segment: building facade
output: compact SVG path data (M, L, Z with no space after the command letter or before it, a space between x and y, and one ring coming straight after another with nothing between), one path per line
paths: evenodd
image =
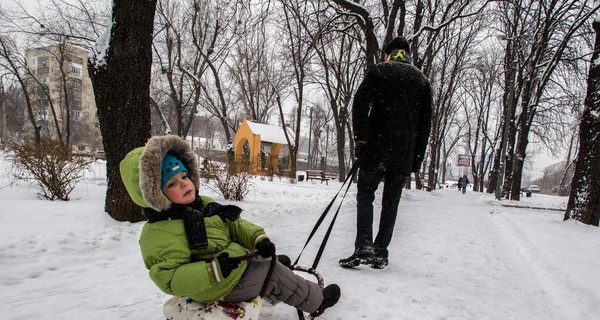
M26 64L29 71L27 79L27 85L31 98L37 126L41 127L41 135L45 137L66 141L79 150L94 151L102 148L101 139L92 84L86 67L88 51L69 45L54 45L48 47L27 49L25 53Z

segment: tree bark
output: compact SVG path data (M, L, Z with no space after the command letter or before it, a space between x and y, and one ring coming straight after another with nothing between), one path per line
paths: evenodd
M129 151L139 146L143 146L151 135L150 106L150 96L149 92L152 57L152 39L156 0L140 1L126 1L114 0L111 27L109 45L105 52L96 52L105 49L96 47L95 56L89 59L88 68L94 89L99 121L107 162L107 180L108 184L105 205L106 212L116 220L133 222L143 220L140 208L131 200L122 182L119 172L119 163ZM106 54L103 59L101 54Z
M600 22L594 20L593 27L596 33L595 43L593 56L588 78L588 85L585 103L585 107L580 125L580 146L567 208L564 218L564 220L573 219L589 225L599 226L600 214L600 175L598 168L600 165L600 123L598 120L600 113L600 66L597 62L600 55Z

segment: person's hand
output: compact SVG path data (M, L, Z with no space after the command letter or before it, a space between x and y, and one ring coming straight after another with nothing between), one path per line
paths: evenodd
M272 257L275 253L276 251L275 246L269 239L265 239L256 244L256 248L258 252L258 254L264 258Z
M367 142L365 141L356 141L355 144L355 156L358 158L360 158L363 154L366 148Z
M218 261L221 272L224 278L228 277L232 271L238 267L240 263L240 260L230 258L228 252L224 252L217 256L217 261Z

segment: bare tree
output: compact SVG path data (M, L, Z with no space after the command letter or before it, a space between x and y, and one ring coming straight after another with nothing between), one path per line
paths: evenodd
M598 226L600 221L600 202L597 200L600 196L600 172L598 168L600 164L600 123L597 118L600 113L600 66L596 63L600 56L600 24L596 19L593 24L596 35L592 64L589 71L587 93L583 115L580 126L580 146L567 209L565 213L564 220L574 219L583 223L591 225Z
M132 1L117 1L113 3L112 24L97 42L93 53L88 62L88 70L93 83L99 120L107 162L107 178L108 182L105 209L110 216L119 221L139 221L144 219L138 206L132 202L121 180L119 172L119 163L129 151L145 144L151 134L150 113L150 97L149 92L152 61L152 40L156 0L142 2Z
M57 38L68 37L68 44L79 46L91 52L95 40L106 27L105 21L110 19L110 1L102 0L77 0L73 1L67 0L50 0L38 3L34 6L25 7L20 0L10 0L13 4L14 9L7 13L4 22L4 27L6 31L17 33L39 46L47 46Z
M23 92L26 104L27 113L29 121L32 126L34 134L34 139L39 145L41 138L41 127L38 123L34 111L32 101L25 76L26 74L26 68L24 58L18 54L18 50L14 39L4 35L0 35L0 67L13 76L19 84Z
M8 142L23 135L23 126L25 122L25 113L22 112L25 105L22 90L20 90L13 76L4 70L2 70L0 74L0 123L1 127L0 136L2 147L4 150L7 148Z
M566 2L560 1L540 2L523 0L513 3L501 3L502 12L507 12L507 18L503 20L510 47L508 52L516 52L519 59L519 73L516 84L519 107L515 114L516 124L512 126L509 137L507 161L505 190L510 191L510 200L520 200L521 179L531 128L546 94L550 82L558 66L575 51L567 50L574 39L582 36L581 28L600 7L589 1L572 1ZM521 12L514 15L509 12Z
M460 93L458 89L465 75L467 58L478 32L481 30L481 24L475 19L468 20L458 20L451 24L441 33L439 51L432 63L434 67L430 79L435 85L431 132L429 144L429 155L428 186L434 190L439 180L438 174L439 169L445 162L440 158L442 143L450 129L454 115L459 110L460 106L456 97Z
M81 82L72 75L73 51L77 47L89 49L93 40L98 34L97 28L101 26L100 20L106 17L107 7L106 1L93 0L84 2L80 1L52 0L32 6L23 6L21 2L12 0L11 10L1 12L3 22L1 26L5 32L18 35L20 40L19 49L24 51L23 47L44 52L59 66L49 70L48 75L54 78L54 85L50 86L40 81L41 76L26 67L26 79L30 87L29 94L35 109L40 113L41 126L45 129L44 133L52 137L56 137L67 145L71 144L72 137L80 141L93 130L76 119L73 123L73 114L80 114L80 109L81 100L78 94L81 90ZM46 114L47 110L51 112L54 130L46 122ZM83 61L77 61L80 66Z
M415 65L423 71L425 75L430 78L434 88L439 80L431 74L434 67L434 59L444 47L449 39L441 35L444 30L457 21L468 20L472 17L476 19L491 1L443 1L432 3L422 0L418 0L408 7L404 1L382 1L380 6L375 5L365 6L348 0L331 0L343 9L339 14L353 16L363 33L365 45L364 54L367 68L375 63L379 54L379 45L377 39L377 25L374 21L383 20L386 28L386 34L384 41L391 39L395 33L404 33L408 27L407 20L412 22L412 34L407 36L411 42L411 56ZM431 153L431 149L429 153L434 161L429 161L430 169L429 183L434 183L436 174L436 167L439 163L439 149ZM395 29L395 22L399 16L402 20ZM451 71L446 71L447 77L454 78ZM435 137L435 132L432 127L431 140ZM434 146L441 147L440 140ZM417 185L421 185L417 174ZM424 48L423 53L419 48ZM379 17L380 12L383 18Z
M315 54L315 48L322 34L321 26L314 23L309 19L310 15L319 10L319 2L309 2L298 0L282 0L281 4L283 8L284 19L282 28L285 37L290 59L294 85L295 115L295 122L294 126L295 132L293 143L286 133L286 138L288 142L288 149L291 161L291 176L295 177L301 129L301 123L305 100L305 89L310 65ZM286 126L283 120L282 125Z
M219 118L223 118L222 125L229 141L231 136L232 121L228 121L230 98L226 97L228 84L221 79L225 75L223 66L230 54L230 50L239 26L240 12L244 5L239 0L189 1L179 1L161 0L157 7L157 34L154 41L154 50L156 54L157 66L154 81L155 99L174 133L183 137L187 135L193 120L202 107Z
M499 77L501 65L496 62L500 60L497 49L489 46L487 49L482 49L479 54L473 55L474 59L469 65L462 85L464 94L460 95L465 99L463 105L467 127L467 138L471 160L471 166L473 178L473 190L483 192L485 175L490 168L490 156L492 155L500 133L500 89ZM491 179L496 179L494 175Z
M252 10L248 18L244 20L244 24L241 28L243 35L239 37L232 56L233 60L229 66L228 73L235 88L234 100L240 104L245 115L250 115L253 121L261 123L269 123L272 113L276 107L276 92L284 92L290 81L289 74L285 72L287 64L284 59L280 59L279 53L280 47L272 45L272 41L276 36L270 27L271 10L267 1L258 13Z
M313 75L315 83L319 85L325 96L332 115L336 140L339 176L342 181L346 174L346 145L347 137L352 137L351 125L349 121L350 107L354 92L360 80L364 66L365 60L360 58L361 49L360 44L357 40L359 30L351 26L347 18L341 18L336 23L336 32L326 33L319 41L316 47L319 69ZM353 139L349 139L350 143L350 159L353 159ZM330 21L324 21L320 23L330 23Z

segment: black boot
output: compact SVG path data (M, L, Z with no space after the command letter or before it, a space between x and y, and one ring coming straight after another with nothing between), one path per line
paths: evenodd
M357 267L361 264L371 264L373 259L374 253L372 250L366 251L359 251L357 250L356 252L349 257L344 259L339 260L340 267L341 266L345 268L352 268Z
M315 312L311 313L311 316L314 318L320 316L328 308L334 306L338 302L341 295L341 290L339 286L335 284L331 284L323 289L323 300L321 304Z
M291 269L292 265L291 260L287 255L277 255L277 258L278 262Z
M375 256L374 256L371 262L371 267L377 269L382 269L386 267L389 263L388 257L377 255Z

